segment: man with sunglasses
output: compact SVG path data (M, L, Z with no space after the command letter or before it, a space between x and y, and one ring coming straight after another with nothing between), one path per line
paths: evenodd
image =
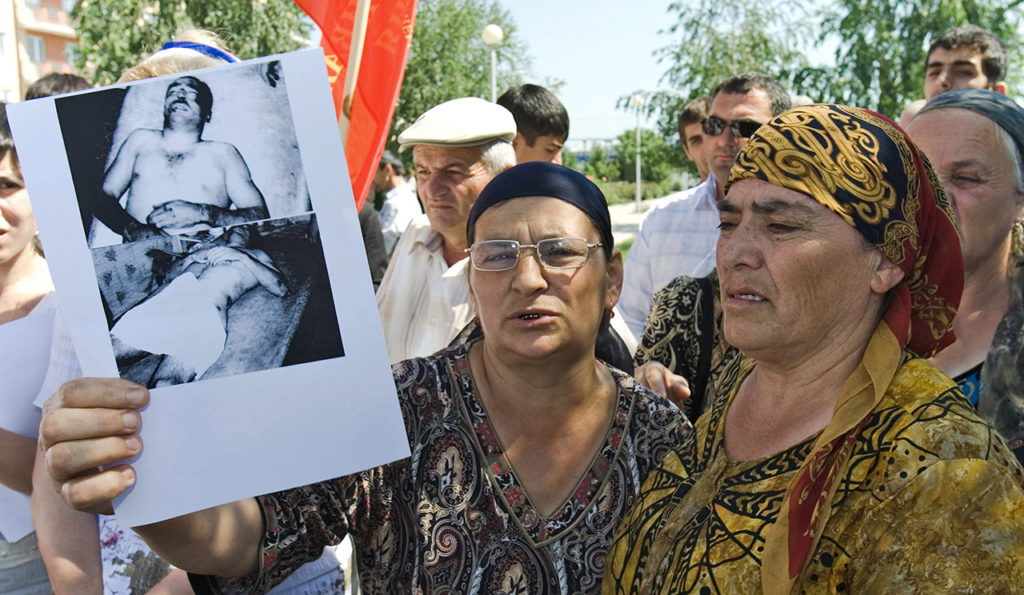
M709 115L702 121L703 149L711 174L703 183L690 189L664 198L645 216L626 260L623 287L619 308L627 325L637 338L641 338L654 294L674 278L681 276L701 277L709 273L715 266L715 245L718 233L718 219L717 200L724 199L724 185L735 157L758 126L791 107L790 96L774 78L760 73L750 72L729 77L714 89Z

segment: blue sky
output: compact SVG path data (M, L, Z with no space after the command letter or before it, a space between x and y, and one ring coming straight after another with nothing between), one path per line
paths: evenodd
M502 6L510 12L533 59L534 82L541 84L550 79L558 79L565 82L558 94L570 115L570 139L615 137L623 131L635 128L635 114L615 108L617 99L636 90L655 90L665 67L659 64L651 52L668 44L669 37L657 33L672 23L666 9L668 3L648 0L626 3L619 0L500 0Z

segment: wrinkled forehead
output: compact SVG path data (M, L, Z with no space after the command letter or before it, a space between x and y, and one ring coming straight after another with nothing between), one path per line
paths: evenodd
M413 162L416 167L442 168L455 166L468 167L480 161L482 157L482 145L478 145L459 147L440 145L434 145L418 144L413 147Z

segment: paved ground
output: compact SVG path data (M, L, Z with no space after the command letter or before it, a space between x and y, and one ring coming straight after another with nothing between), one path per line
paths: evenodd
M617 246L632 240L646 211L654 205L657 199L649 199L641 202L641 212L637 212L635 203L631 202L626 204L609 205L611 219L614 238Z

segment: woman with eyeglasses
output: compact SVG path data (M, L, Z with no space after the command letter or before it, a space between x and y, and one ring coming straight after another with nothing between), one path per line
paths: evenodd
M469 216L470 291L483 333L480 339L395 365L394 373L413 457L349 476L213 508L138 529L151 545L174 564L198 574L190 577L197 592L264 592L346 533L354 539L361 585L366 593L436 592L469 593L599 593L605 555L617 526L649 473L667 452L692 439L690 425L676 408L594 357L595 336L619 296L623 264L613 241L607 205L598 188L575 171L543 161L516 165L493 179L478 197ZM73 508L110 512L110 499L130 486L134 475L126 464L96 471L138 451L139 409L148 398L141 387L119 379L95 379L69 384L52 400L44 423L43 444L51 454L50 473Z

